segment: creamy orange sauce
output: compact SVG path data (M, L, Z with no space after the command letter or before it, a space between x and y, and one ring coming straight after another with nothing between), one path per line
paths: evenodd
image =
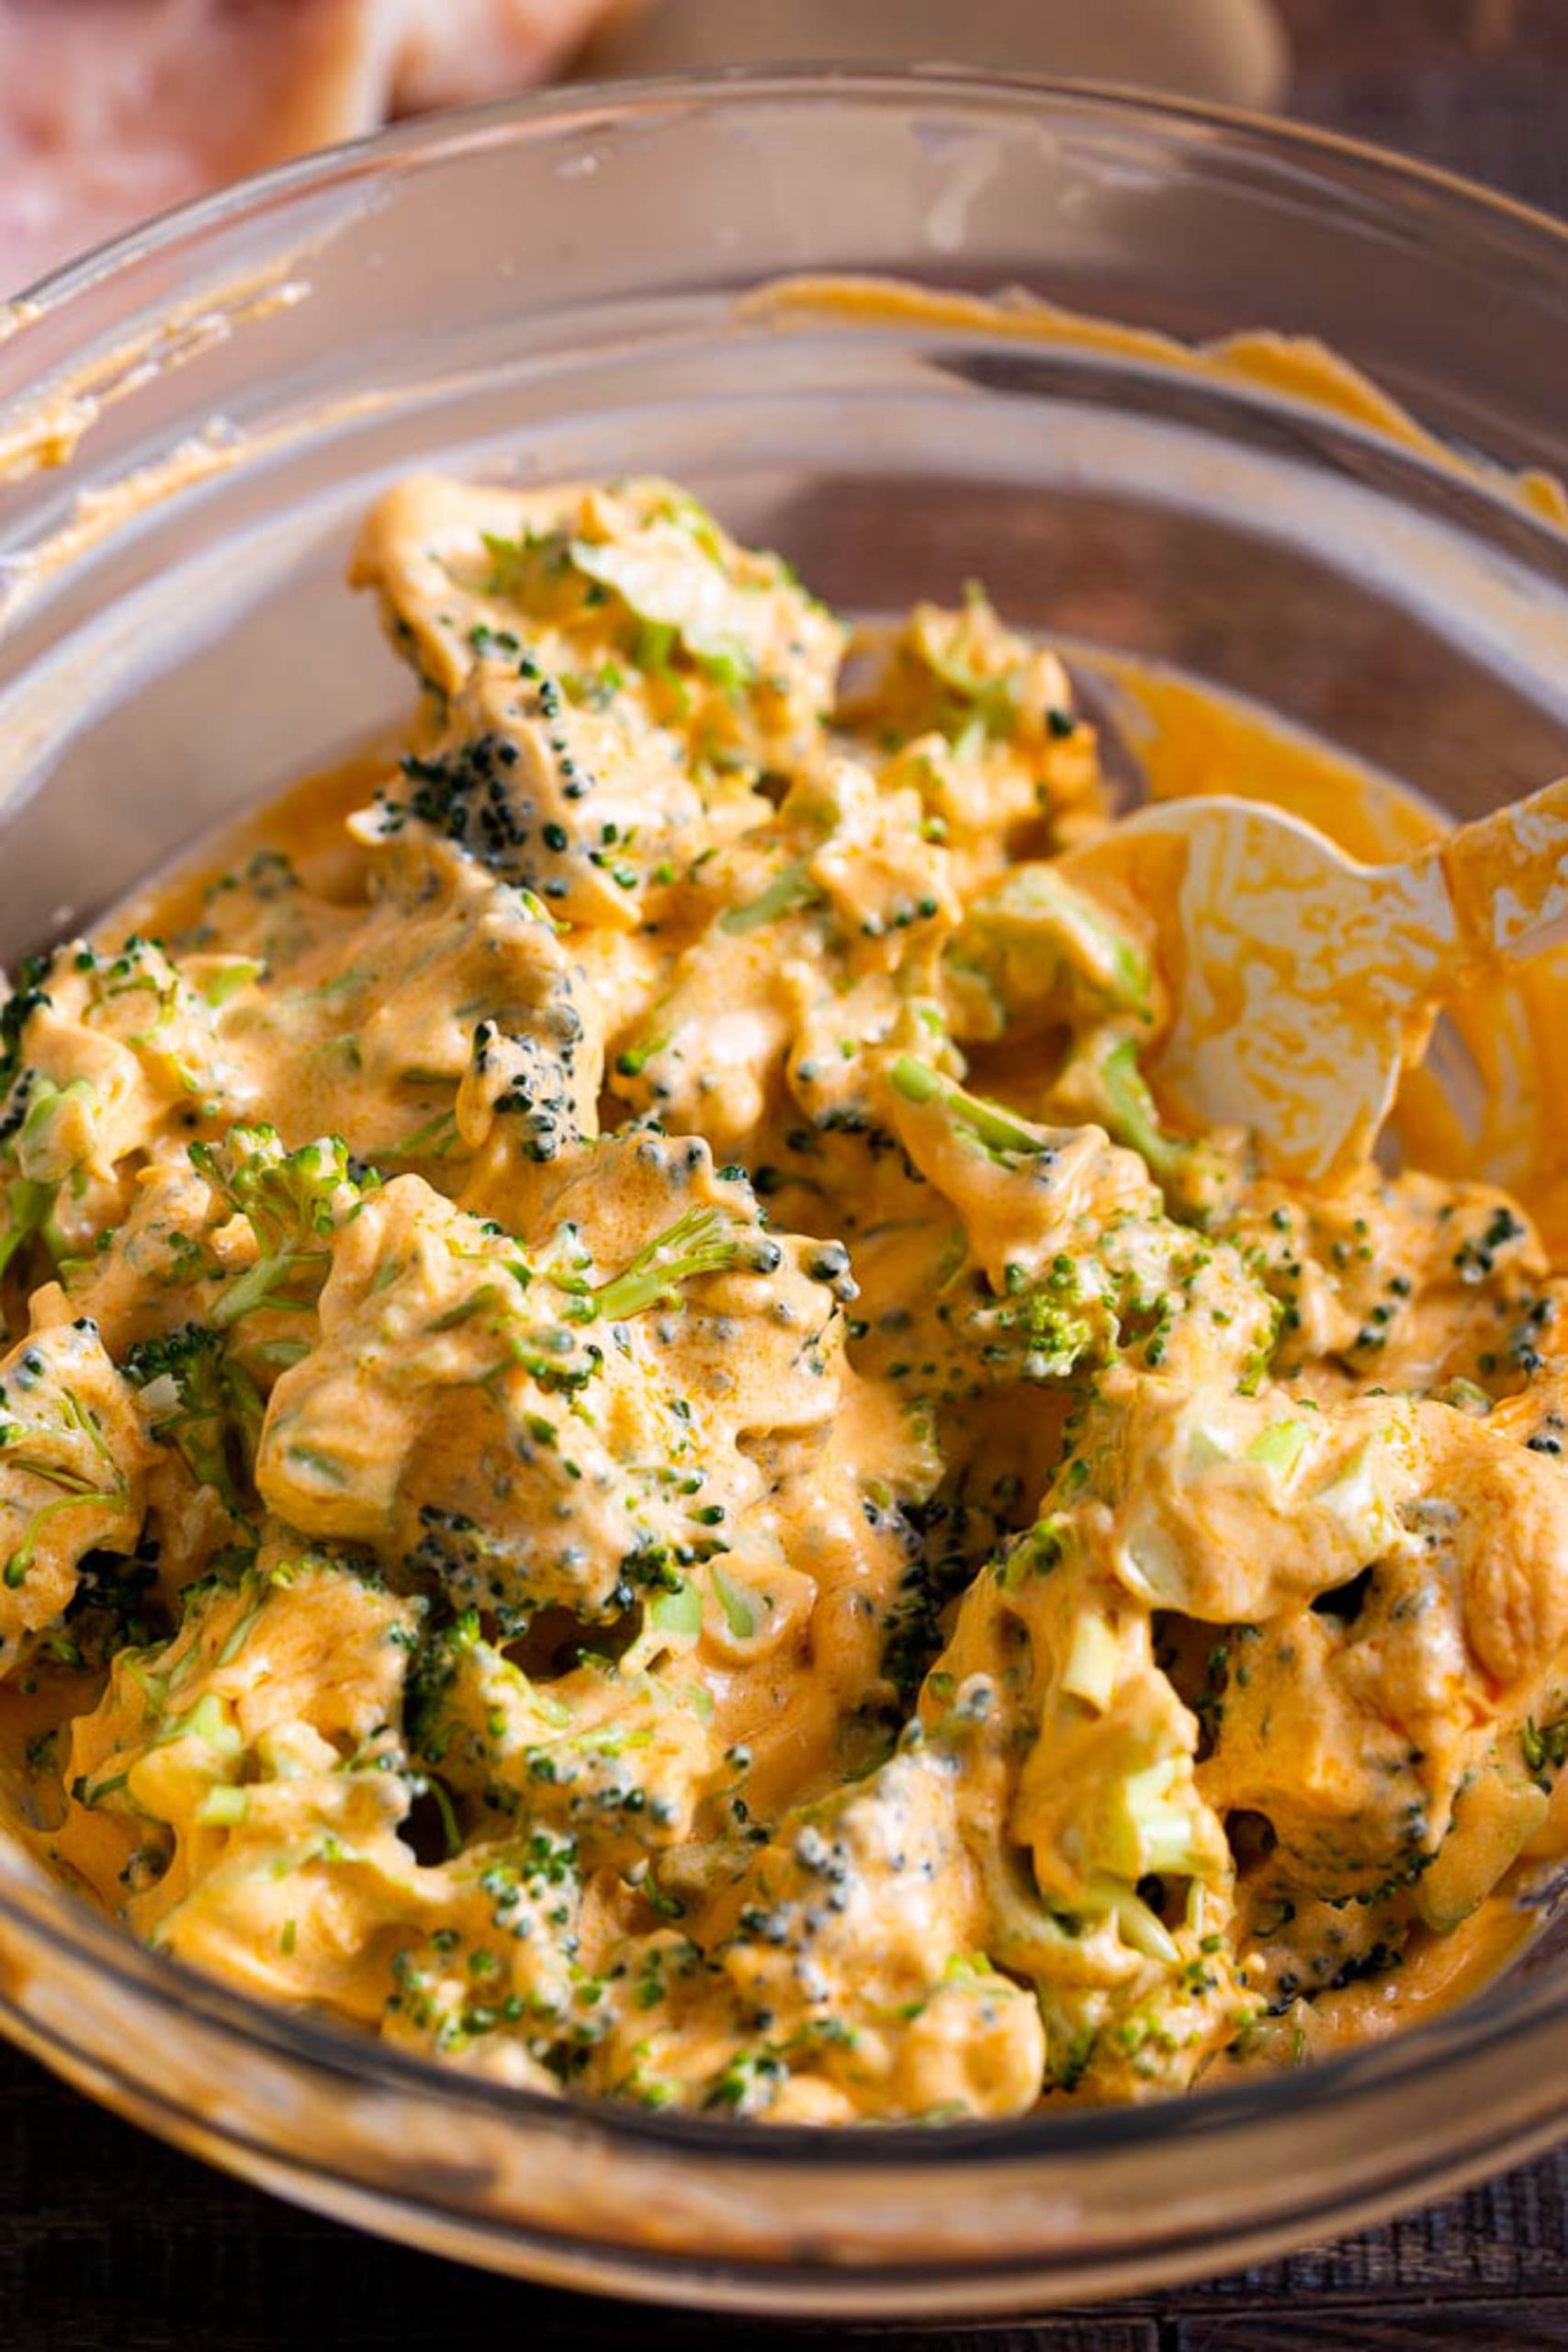
M848 632L771 559L748 554L669 484L517 492L423 481L392 492L367 524L355 567L423 684L410 735L306 784L17 982L3 1038L6 1359L0 1365L0 1795L16 1835L141 1937L237 1984L514 2083L820 2122L1019 2113L1040 2100L1144 2098L1389 2030L1500 1965L1522 1923L1513 1890L1562 1849L1559 1772L1568 1750L1568 1474L1554 1261L1521 1205L1481 1181L1413 1072L1398 1112L1407 1151L1442 1171L1284 1184L1245 1134L1178 1132L1150 1083L1168 1009L1145 901L1122 888L1095 744L1063 664L976 601L868 637L840 694ZM1253 792L1314 821L1367 860L1418 849L1436 821L1389 785L1184 680L1120 668L1155 794Z

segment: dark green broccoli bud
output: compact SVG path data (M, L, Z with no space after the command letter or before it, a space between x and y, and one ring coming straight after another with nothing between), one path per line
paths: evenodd
M151 1408L150 1426L155 1439L173 1441L198 1483L215 1489L233 1514L243 1515L243 1497L262 1412L261 1401L248 1375L230 1357L227 1335L218 1329L191 1322L168 1334L135 1343L122 1366L125 1375L143 1392L143 1403Z
M167 1638L170 1628L156 1592L159 1548L155 1540L144 1537L134 1554L126 1558L102 1550L89 1551L79 1563L77 1587L62 1623L40 1638L39 1655L67 1668L105 1668L123 1648L144 1648Z
M37 955L25 957L18 967L14 985L0 1010L0 1089L9 1089L22 1069L22 1035L34 1011L51 1002L44 985L51 974L53 955Z
M469 853L493 873L517 882L533 872L528 849L530 831L513 801L509 775L518 758L516 745L498 734L489 732L444 752L405 756L401 763L403 777L412 788L406 800L383 799L385 813L394 826L410 815Z

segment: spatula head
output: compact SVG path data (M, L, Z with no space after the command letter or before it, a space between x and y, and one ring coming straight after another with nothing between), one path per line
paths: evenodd
M1299 1178L1325 1179L1364 1158L1390 1109L1401 1069L1423 1050L1433 1017L1435 979L1458 949L1455 920L1437 858L1399 868L1371 868L1352 862L1314 828L1265 805L1217 796L1150 806L1066 862L1075 879L1123 899L1132 897L1153 923L1170 1007L1169 1027L1148 1070L1168 1111L1193 1129L1230 1123L1252 1129L1265 1164Z

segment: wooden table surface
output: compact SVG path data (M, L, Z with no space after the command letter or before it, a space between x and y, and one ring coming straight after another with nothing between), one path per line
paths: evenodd
M790 2345L912 2344L942 2352L1287 2352L1298 2348L1474 2346L1503 2352L1568 2345L1568 2151L1425 2212L1285 2262L1110 2308L989 2326L785 2328L643 2311L513 2285L373 2242L264 2198L156 2144L69 2093L20 2056L0 2046L0 2352L293 2352L305 2345L348 2352L521 2338L530 2352L570 2345L579 2352L681 2352L747 2339ZM1277 0L1297 43L1293 109L1304 118L1415 153L1568 214L1568 0Z

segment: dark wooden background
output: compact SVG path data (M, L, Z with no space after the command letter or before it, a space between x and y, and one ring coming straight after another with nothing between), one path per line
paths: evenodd
M215 2176L83 2102L20 2057L0 2046L0 2352L390 2352L390 2347L511 2343L589 2352L695 2352L748 2338L782 2345L912 2344L944 2352L1329 2352L1328 2347L1475 2346L1503 2352L1568 2345L1568 2152L1361 2237L1266 2267L1108 2309L975 2328L785 2328L641 2311L513 2285L356 2236ZM1410 151L1560 212L1568 212L1568 0L1279 0L1297 43L1292 107L1303 118Z

